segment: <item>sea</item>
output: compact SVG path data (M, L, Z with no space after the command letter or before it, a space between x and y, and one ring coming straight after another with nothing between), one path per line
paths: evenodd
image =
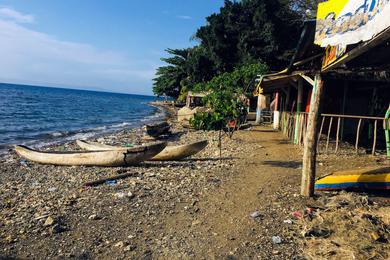
M0 155L6 152L15 144L23 144L37 148L48 145L65 143L79 139L85 139L115 132L125 129L140 127L141 125L155 121L163 116L163 111L147 104L157 98L151 96L135 95L60 88L55 88L9 84L0 83Z

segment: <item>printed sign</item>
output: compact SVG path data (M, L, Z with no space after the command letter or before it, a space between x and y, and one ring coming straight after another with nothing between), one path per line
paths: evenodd
M354 44L363 41L371 40L377 34L390 27L390 0L330 0L326 2L320 3L318 7L316 28L315 43L323 47L339 45L343 47L347 45Z

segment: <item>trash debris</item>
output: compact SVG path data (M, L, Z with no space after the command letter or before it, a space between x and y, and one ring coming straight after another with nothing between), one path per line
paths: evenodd
M56 187L52 187L47 190L50 192L54 192L58 189Z
M300 211L296 211L292 213L292 216L296 218L297 219L302 219L303 217L302 213Z
M282 243L282 240L280 236L272 236L272 240L274 244L278 244Z
M310 216L313 216L315 212L313 208L306 208L305 213Z
M289 219L282 221L286 224L292 224L293 223L292 220Z
M27 161L25 160L20 160L20 165L27 167L28 165Z
M48 217L47 218L45 222L44 221L44 226L50 226L54 224L54 219L50 216Z
M250 217L254 219L260 217L261 215L259 211L257 210L253 212L250 214Z
M107 180L105 183L110 186L115 186L117 183L117 181L115 180Z

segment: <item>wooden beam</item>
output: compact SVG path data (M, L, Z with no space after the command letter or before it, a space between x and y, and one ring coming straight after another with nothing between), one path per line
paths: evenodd
M315 83L314 80L307 76L303 74L300 74L301 77L307 81L310 85L314 86Z
M308 123L307 132L305 137L305 141L303 159L302 179L301 184L301 195L311 197L314 195L314 186L316 170L317 145L319 118L319 112L322 101L322 95L324 87L324 83L322 79L320 74L315 75L315 83L313 87L309 116L308 117Z

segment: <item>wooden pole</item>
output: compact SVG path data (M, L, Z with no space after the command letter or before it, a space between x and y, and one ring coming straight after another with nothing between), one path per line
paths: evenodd
M339 145L339 137L340 127L341 119L342 118L338 117L337 129L336 136L336 145L335 152L337 153Z
M311 197L314 195L314 186L316 171L316 167L317 145L319 113L320 108L322 100L321 99L324 87L324 83L319 73L315 77L315 83L313 87L310 109L308 120L308 124L307 131L305 138L306 142L305 142L303 158L302 180L301 183L301 195Z
M329 125L327 137L326 148L326 153L328 152L328 148L330 139L331 130L333 122L333 117L331 117Z
M302 110L303 89L303 80L304 79L300 78L298 80L298 85L297 102L297 106L296 119L294 135L294 144L299 144L298 137L299 139L299 126L300 124L299 115Z
M375 120L374 127L374 133L373 142L372 155L375 156L376 149L377 135L377 120Z
M317 143L317 150L319 149L319 145L322 133L325 120L326 117L324 115L322 118L322 121L320 129L318 136Z
M359 121L357 129L356 141L355 146L356 153L358 153L358 147L359 141L360 131L362 120L363 119L359 119Z

